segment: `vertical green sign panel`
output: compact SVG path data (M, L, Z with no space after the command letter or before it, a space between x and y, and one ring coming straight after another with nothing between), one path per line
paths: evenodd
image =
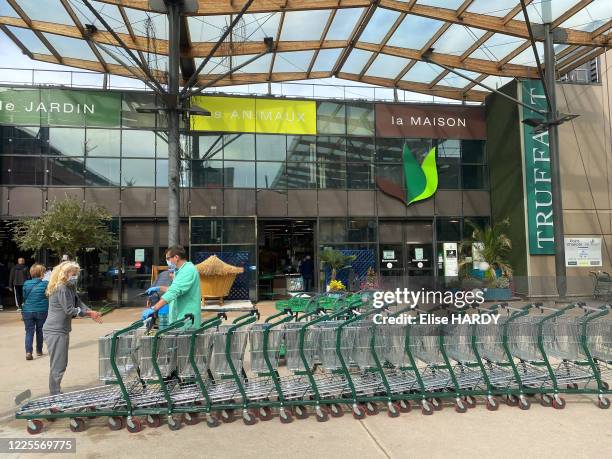
M534 128L523 123L524 144L525 186L525 193L527 204L527 220L529 244L529 251L531 255L551 255L555 254L554 247L553 214L549 140L549 132L535 133ZM540 80L526 80L522 82L522 99L524 103L545 111L548 109L542 84ZM522 119L533 118L542 118L542 115L529 109L522 107Z
M59 126L120 127L121 93L72 90L46 89L17 89L0 89L0 124L26 125Z

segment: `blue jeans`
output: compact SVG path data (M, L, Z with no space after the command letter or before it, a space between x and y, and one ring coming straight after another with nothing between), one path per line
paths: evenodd
M26 353L33 353L33 344L34 334L36 334L36 349L38 353L42 353L43 347L43 333L42 329L47 317L48 312L23 312L22 315L25 326L26 335L25 336L25 347Z

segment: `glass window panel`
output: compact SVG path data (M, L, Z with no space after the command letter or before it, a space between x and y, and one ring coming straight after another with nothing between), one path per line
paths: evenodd
M58 23L68 25L74 25L74 23L68 14L66 10L62 5L59 0L18 0L17 3L30 19L33 20Z
M223 243L228 244L236 244L255 243L255 224L254 219L235 219L229 218L224 220L223 231Z
M378 180L378 178L387 180L403 189L405 188L405 185L403 171L403 167L401 163L394 164L388 163L381 164L376 164L376 176Z
M221 16L191 16L187 18L191 39L194 42L216 42L223 33L225 28L231 23L231 18L227 15L223 15Z
M482 140L461 140L462 160L463 163L475 163L480 164L485 163L485 148L484 150L485 142Z
M345 162L346 154L346 143L344 137L330 136L319 136L317 139L317 161Z
M366 137L365 138L349 137L347 140L347 161L365 161L372 162L375 154L375 148L374 139Z
M7 0L4 0L0 2L0 16L3 16L14 17L16 18L20 16L14 11L12 7L10 7L6 1Z
M400 138L378 138L376 141L376 162L401 162L404 143L404 139Z
M255 162L237 161L224 161L224 186L227 188L255 188Z
M402 78L402 80L415 82L428 83L435 79L443 70L441 67L424 62L417 62Z
M48 154L62 156L77 156L82 157L85 153L85 129L71 128L49 128L49 143Z
M455 74L449 73L441 80L438 84L451 87L462 88L470 84L470 81L467 79ZM481 75L480 73L467 71L462 69L463 70L459 70L459 73L473 79L475 79Z
M120 157L120 142L121 130L95 129L87 129L86 134L86 155L89 156Z
M118 186L120 182L120 159L98 158L86 158L85 183L88 186Z
M561 24L561 27L568 28L575 28L589 32L591 32L603 25L606 20L602 18L608 18L612 17L612 3L608 0L595 0L587 6Z
M223 135L209 135L207 136L201 136L197 137L197 142L192 143L194 146L193 159L222 159L223 149Z
M345 104L336 102L317 102L317 132L323 134L340 134L344 135L346 132L346 121Z
M147 159L122 159L121 182L122 186L129 187L133 186L150 187L155 186L155 161Z
M5 126L0 128L2 132L2 149L1 154L30 155L40 155L42 151L46 151L47 143L43 138L46 137L48 131L47 128L30 127L17 127Z
M246 65L239 70L238 73L268 73L271 65L272 59L272 53L268 53L270 54L265 55ZM232 57L232 62L234 67L240 65L256 55L240 55ZM220 74L225 73L227 69L225 70L221 67L214 72Z
M83 186L84 182L84 169L83 158L48 157L47 168L49 171L50 181L50 185L73 186Z
M155 157L155 151L156 137L155 132L142 130L122 130L122 157Z
M347 103L347 135L370 136L374 136L374 104L355 102Z
M93 0L89 0L92 5L104 18L113 28L117 32L127 32L127 29L119 11L116 6ZM100 28L103 27L93 13L83 5L78 5L78 8L73 2L72 6L75 13L82 24L91 24L96 25Z
M318 163L318 184L320 188L337 189L342 189L346 188L346 168L344 162L340 163L329 162L329 163L321 162L323 163Z
M455 55L461 55L479 38L485 33L485 30L468 27L463 25L453 24L444 33L434 44L436 52Z
M436 236L438 241L461 241L460 218L438 218L436 222Z
M489 0L475 0L470 6L467 11L480 14L484 14L496 16L504 16L514 8L518 4L517 0L499 0L492 2Z
M48 33L42 33L45 37L62 57L97 61L97 58L90 47L89 47L85 41L78 39L61 36ZM60 6L60 8L64 8Z
M341 71L347 73L360 74L366 64L370 58L373 52L357 49L353 49L342 67Z
M374 180L373 176L374 166L372 163L347 163L347 188L352 189L370 189L374 188Z
M406 66L411 61L408 59L392 56L385 54L380 54L374 61L367 71L366 75L385 78L394 79Z
M44 185L45 170L44 159L40 157L22 157L0 156L0 166L2 170L1 178L3 184L22 185Z
M313 72L328 72L332 70L340 55L343 49L337 48L335 49L325 49L318 52L317 58L313 67Z
M463 239L472 239L473 230L474 230L473 226L482 229L486 229L487 226L490 226L490 217L484 216L477 216L473 217L465 218L463 222Z
M223 224L223 219L201 219L193 218L191 225L191 234L192 244L220 244L222 240Z
M159 158L168 158L168 147L167 134L162 131L155 131L156 141L156 156ZM180 156L184 158L189 156L187 151L185 149L186 145L182 136L180 140L179 146L182 150L182 154Z
M420 4L456 10L460 5L464 3L464 0L419 0L418 3Z
M255 159L255 134L244 134L239 134L224 135L224 159Z
M285 162L257 162L257 188L287 188L287 181L285 171Z
M285 52L277 53L274 63L273 72L306 72L314 54L314 51L295 51L293 52Z
M316 188L316 178L315 169L316 163L304 162L288 162L286 167L287 183L288 188L301 189Z
M223 165L222 161L211 161L191 161L191 167L192 187L219 188L223 187Z
M488 171L486 166L479 166L464 165L462 168L462 185L463 189L488 189Z
M526 41L523 39L498 33L495 33L492 37L485 42L469 56L474 58L498 61L505 56L517 48Z
M417 159L421 163L432 147L432 139L405 139L405 143L408 147L412 153Z
M280 19L282 13L278 12L271 13L266 13L244 14L244 25L233 33L244 40L259 41L266 37L276 37L277 32Z
M348 219L348 242L376 242L376 221L373 219Z
M388 45L402 47L412 49L421 49L439 29L443 25L442 21L411 15L407 15L398 28L387 43Z
M124 8L133 29L136 35L147 36L153 33L156 39L168 39L168 22L165 14L151 13L130 8Z
M259 161L263 160L282 161L286 160L286 136L282 135L272 135L256 134L256 154Z
M531 47L530 47L519 54L509 61L510 64L524 65L531 66L535 66L536 64L535 56ZM544 47L543 43L539 42L535 44L541 63L544 59Z
M444 160L440 160L438 166L438 185L439 189L459 189L460 187L459 177L460 171L460 166L457 164L449 163Z
M151 94L137 93L123 93L122 98L122 126L138 128L155 127L156 115L149 113L138 113L135 109L146 107L151 108L156 106L156 102L155 95Z
M319 224L319 242L323 243L346 242L347 238L347 223L345 219L320 219Z
M440 160L444 159L449 161L454 160L459 161L461 156L461 152L460 147L461 143L459 140L449 139L440 142L437 147L437 156Z
M285 13L285 16L281 33L280 40L286 41L319 40L331 11L329 10L312 10L308 11L297 11Z
M156 160L156 187L168 187L168 160Z
M364 10L363 8L348 8L346 9L338 9L326 36L326 40L348 40Z
M360 41L374 43L380 43L400 14L399 12L383 8L377 8L371 17L365 29L359 38Z
M21 43L31 52L37 54L44 54L49 55L51 54L48 49L36 35L35 33L28 29L18 28L19 27L8 26L8 28L12 34L14 34Z
M316 161L316 138L313 136L287 136L287 161Z

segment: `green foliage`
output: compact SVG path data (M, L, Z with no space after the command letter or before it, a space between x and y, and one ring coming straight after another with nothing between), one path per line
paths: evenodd
M73 258L79 250L91 248L98 249L110 247L116 243L114 236L109 230L108 225L112 217L105 208L96 206L84 209L81 202L67 196L63 201L54 201L50 208L38 218L30 218L16 221L12 223L14 239L22 250L35 250L48 249L59 257L66 254Z
M512 269L508 261L508 257L512 249L512 243L508 236L504 233L504 229L509 225L509 220L505 219L492 226L488 226L484 228L479 227L469 220L465 222L472 230L470 241L481 243L482 247L480 253L484 261L489 265L485 277L493 284L498 284L497 279L497 274L495 268L500 268L503 278L510 278L512 275ZM461 265L465 265L464 261Z
M320 260L325 264L331 268L331 280L335 280L338 271L342 269L349 268L351 264L357 257L353 255L343 255L340 251L331 249L325 249L320 256Z

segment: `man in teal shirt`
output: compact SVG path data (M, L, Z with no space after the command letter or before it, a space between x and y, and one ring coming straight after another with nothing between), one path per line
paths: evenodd
M147 294L158 292L163 292L161 299L153 306L143 312L142 318L145 319L155 312L156 312L167 304L169 305L169 321L170 323L182 318L187 314L193 314L194 318L193 326L189 321L183 328L198 328L201 324L201 295L199 274L193 263L187 261L185 249L181 246L172 246L166 250L166 261L170 269L174 269L174 279L169 287L160 286L152 287L147 290Z

